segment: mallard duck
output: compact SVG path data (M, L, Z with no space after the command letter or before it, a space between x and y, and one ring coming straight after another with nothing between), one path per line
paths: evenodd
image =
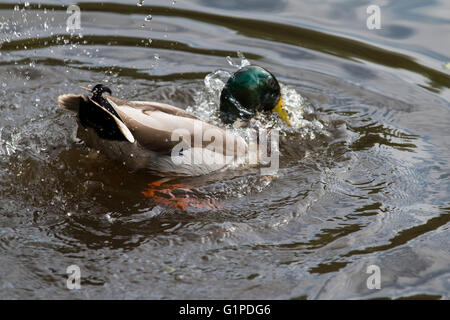
M232 123L239 119L248 120L252 118L258 113L271 111L277 113L283 121L290 125L290 121L288 113L283 105L280 86L275 76L267 70L259 66L253 65L249 65L239 69L229 78L221 92L220 101L220 116L223 122L228 123Z
M89 97L79 94L63 94L58 97L58 104L64 109L76 113L79 124L79 135L89 146L102 151L111 158L121 161L131 169L136 170L145 168L159 175L168 176L194 176L248 164L250 148L241 137L226 130L205 122L193 115L177 107L157 102L137 101L128 101L112 96L111 90L99 83L91 89L84 88L93 94ZM220 102L220 116L226 124L238 119L248 120L258 112L269 110L277 111L282 118L287 117L282 112L280 87L275 77L269 71L257 66L247 66L237 71L227 82L222 92Z
M244 164L248 149L247 143L240 137L218 127L205 122L179 108L166 104L156 102L136 101L128 101L111 96L111 90L100 84L91 89L92 96L72 94L65 94L58 97L58 103L62 108L77 113L79 125L79 137L92 147L103 152L111 158L121 161L131 169L136 170L145 168L157 174L172 176L192 176L205 174L232 166L238 166Z

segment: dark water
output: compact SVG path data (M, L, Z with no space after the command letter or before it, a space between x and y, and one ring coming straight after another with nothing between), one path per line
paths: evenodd
M382 30L367 30L366 23L368 1L179 1L159 0L137 6L136 1L109 3L81 2L81 30L72 35L66 31L67 7L71 2L48 1L39 3L0 2L0 294L0 298L167 298L273 298L277 299L374 298L449 298L450 284L450 164L450 112L450 70L445 66L450 60L450 5L444 1L379 1ZM108 84L116 95L129 99L156 100L180 106L214 122L220 70L237 70L226 62L229 55L238 64L237 51L241 51L249 61L271 69L285 87L286 98L303 110L302 129L281 127L279 172L271 180L252 169L173 182L193 186L192 198L221 205L204 208L175 209L141 193L156 178L144 173L135 173L85 146L76 136L75 118L59 109L55 100L60 93L81 92L80 85ZM81 268L81 290L66 289L66 267L75 264ZM369 265L377 265L381 272L381 289L368 289L366 283Z

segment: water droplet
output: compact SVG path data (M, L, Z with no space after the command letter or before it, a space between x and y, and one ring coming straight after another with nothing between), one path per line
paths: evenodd
M231 57L229 55L228 57L227 55L226 60L230 66L236 67L236 66Z
M106 214L105 215L105 216L108 222L113 223L115 220L115 218L111 217L112 216L108 213Z
M149 15L145 17L145 21L151 21L152 20L152 16L150 15Z

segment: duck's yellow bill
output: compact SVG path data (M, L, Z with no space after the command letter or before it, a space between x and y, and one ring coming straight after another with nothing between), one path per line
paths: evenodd
M280 96L280 99L277 105L272 111L277 113L285 123L287 123L290 127L291 125L291 124L288 113L287 112L283 107L282 103L282 99Z

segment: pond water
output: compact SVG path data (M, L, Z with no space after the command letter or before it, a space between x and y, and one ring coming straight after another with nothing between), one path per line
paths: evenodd
M257 299L424 298L448 299L450 290L450 108L450 40L449 1L351 1L239 0L136 1L81 2L81 30L66 31L68 1L0 2L0 232L0 299L43 298ZM135 172L89 148L78 138L75 118L58 107L56 101L58 94L83 91L78 86L109 85L115 96L137 100L155 100L175 105L217 124L218 95L225 75L236 70L243 58L269 69L282 82L284 99L301 112L299 129L276 123L280 132L280 168L275 176L266 177L254 168L175 180L169 183L190 186L189 198L212 206L175 208L146 192L149 183L159 179L145 172ZM381 30L368 30L366 8L373 3L381 7ZM67 290L67 266L78 265L81 271L81 290ZM381 289L369 289L367 283L371 264L380 268Z

